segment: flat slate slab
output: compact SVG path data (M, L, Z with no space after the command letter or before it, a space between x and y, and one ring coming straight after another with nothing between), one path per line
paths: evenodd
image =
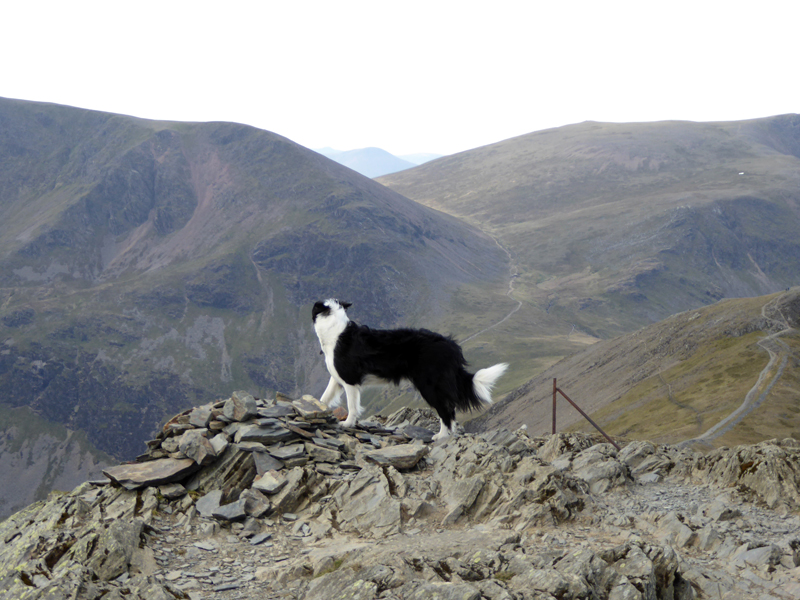
M293 444L291 445L269 450L269 454L282 461L290 460L295 458L299 458L305 455L305 448L303 444Z
M200 467L191 459L179 459L165 458L141 463L119 465L103 470L103 474L111 480L128 490L132 490L147 486L156 486L182 480Z
M417 444L400 444L368 452L366 454L366 458L382 465L390 465L399 470L413 468L422 457L428 453L428 446Z
M432 442L434 436L434 432L422 427L412 425L408 425L402 429L402 433L403 433L412 439L419 439L426 443Z
M262 408L258 408L258 416L266 418L294 417L295 413L295 409L290 404L280 403L273 406Z
M280 422L276 421L255 425L246 425L238 430L234 438L235 442L259 442L263 444L273 444L292 440L296 437L294 433L281 426Z
M332 415L332 410L318 400L306 394L302 399L294 401L292 404L299 416L307 420L312 419L326 419Z
M265 452L254 452L253 456L257 472L258 475L262 475L266 472L273 470L277 471L284 468L284 463L276 458Z

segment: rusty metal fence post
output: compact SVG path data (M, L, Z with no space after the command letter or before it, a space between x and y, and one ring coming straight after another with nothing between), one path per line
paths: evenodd
M553 403L552 424L552 433L556 434L556 401L558 392L596 429L619 451L620 447L574 402L559 388L557 386L557 379L553 378Z

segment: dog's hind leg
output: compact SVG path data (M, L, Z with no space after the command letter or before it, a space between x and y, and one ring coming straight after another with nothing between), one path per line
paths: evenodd
M342 387L332 376L320 400L325 406L337 406L339 403L342 391Z
M360 394L360 387L351 385L344 383L344 389L347 397L348 413L348 417L342 424L343 427L355 427L361 412Z
M440 416L440 431L433 436L433 441L438 441L443 440L449 437L457 432L458 425L454 417L451 419L449 427L445 422Z

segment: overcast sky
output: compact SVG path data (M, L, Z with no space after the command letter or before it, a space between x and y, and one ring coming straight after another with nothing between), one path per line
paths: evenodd
M64 1L8 0L0 5L0 96L58 103L155 119L241 122L275 132L311 148L329 146L341 150L377 146L396 154L423 152L450 154L542 129L585 121L736 120L800 112L800 78L798 74L800 3L795 0L656 2L485 1L259 1Z

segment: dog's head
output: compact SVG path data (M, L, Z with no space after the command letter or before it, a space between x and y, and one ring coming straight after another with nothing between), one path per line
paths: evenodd
M318 316L322 318L335 315L339 310L343 313L352 305L351 303L341 302L335 299L329 299L324 301L319 301L315 303L312 309L312 321L316 324Z

